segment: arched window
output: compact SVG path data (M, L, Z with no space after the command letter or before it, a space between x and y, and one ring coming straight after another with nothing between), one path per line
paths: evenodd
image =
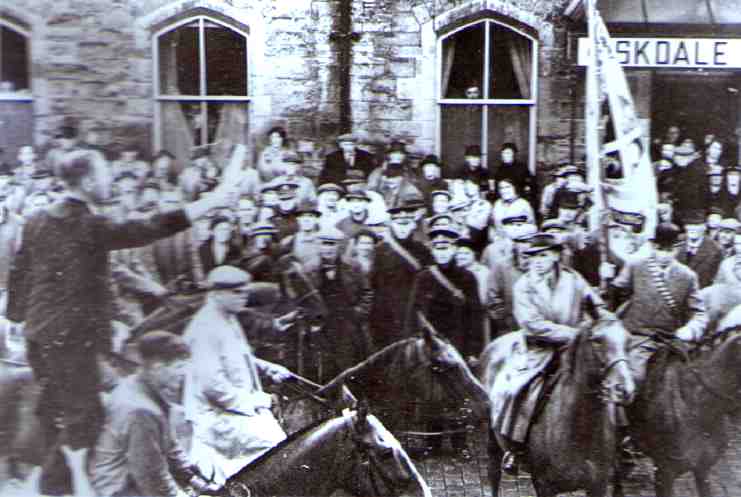
M183 165L197 148L210 145L212 155L218 160L223 159L233 144L244 142L247 134L249 94L248 67L248 37L246 32L206 16L195 16L168 26L154 34L155 94L156 103L155 120L155 149L165 149L176 155Z
M0 19L0 146L4 151L0 156L0 162L5 161L14 163L19 148L24 145L29 145L33 143L33 97L31 87L29 32L20 25L5 19Z
M530 35L490 19L484 19L463 26L444 35L439 39L438 56L440 63L438 92L439 114L439 152L443 161L453 168L462 163L465 148L469 145L480 145L484 162L491 170L497 162L501 145L513 141L519 149L518 159L533 166L535 141L537 58L537 41Z

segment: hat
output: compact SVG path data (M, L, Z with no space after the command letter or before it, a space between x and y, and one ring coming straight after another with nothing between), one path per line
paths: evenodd
M737 231L741 226L741 222L734 218L726 218L721 221L719 228L722 230L726 230Z
M366 178L365 174L362 170L356 169L351 169L346 172L346 178L341 182L345 185L353 184L358 183L366 183Z
M345 234L337 228L329 226L325 226L319 231L318 236L319 240L323 242L338 243L342 241L346 238Z
M511 230L510 235L513 241L518 242L524 242L529 241L532 237L538 233L537 226L531 223L526 223L515 226L513 230Z
M510 216L503 218L501 222L504 225L519 224L523 224L528 222L528 217L525 215L522 215L518 216Z
M475 156L479 157L482 155L481 151L481 147L478 145L470 145L465 148L464 156Z
M342 142L352 142L354 143L358 141L356 135L352 133L346 133L339 135L336 140L338 144Z
M434 190L430 192L430 197L437 195L442 195L446 196L449 200L452 198L452 194L447 190Z
M560 168L560 176L567 176L571 174L580 174L579 168L576 166L572 164L567 164Z
M610 210L610 220L613 225L620 225L630 227L634 232L638 232L642 230L645 222L645 217L642 213L622 211L612 208Z
M308 199L303 199L298 205L295 211L295 215L308 214L313 214L317 216L321 216L321 212L318 210L316 202Z
M278 186L275 180L275 179L272 180L262 184L260 191L261 193L265 193L271 191L276 191L278 190Z
M693 211L689 211L686 215L682 216L682 221L684 225L690 224L695 225L704 224L706 220L704 211L698 210Z
M661 223L656 226L654 238L653 239L654 243L664 250L672 248L676 245L679 238L680 232L678 226L672 223Z
M710 207L707 213L707 216L713 215L717 215L723 217L724 213L724 210L716 206L712 206L714 207Z
M454 228L448 227L432 228L428 234L431 244L434 246L449 245L453 242L458 239L460 235Z
M414 192L401 195L396 201L395 204L387 208L387 212L390 214L394 214L405 211L412 212L424 206L423 199Z
M357 199L366 201L370 203L370 197L369 197L366 189L361 187L356 187L354 188L350 188L348 192L344 197L346 200Z
M530 246L524 250L524 253L530 255L548 250L561 250L562 246L555 235L548 233L544 233L540 232L530 237Z
M555 229L560 230L564 230L564 231L568 229L564 223L558 219L548 219L542 223L541 227L542 231L546 232L549 230Z
M674 156L684 156L682 157L692 156L696 151L692 145L683 143L683 144L675 148Z
M252 281L251 275L245 271L236 267L227 265L223 265L211 270L207 277L207 285L210 290L218 290L238 288L248 284Z
M164 362L172 362L179 359L187 359L190 355L190 350L187 344L182 337L168 331L154 330L143 334L136 339L136 349L139 355L142 359L151 361L156 360Z
M318 187L317 191L317 195L324 193L333 191L338 193L341 197L346 191L340 186L334 183L324 183Z
M211 229L215 228L218 225L223 223L227 223L231 224L232 220L228 217L224 215L218 215L211 219L210 225Z
M459 238L455 240L455 242L456 246L461 247L466 247L472 249L470 250L475 250L475 248L473 240L467 237L459 237Z
M736 173L741 174L741 166L737 165L738 166L729 166L726 170L725 172L726 174L727 175L731 173Z
M277 236L278 232L277 228L271 223L263 222L258 222L251 225L249 232L250 236L254 237L261 235L266 235Z
M161 190L161 186L157 181L151 179L147 181L142 185L142 189L152 189Z
M453 202L452 202L448 209L452 212L456 212L464 209L468 207L469 207L470 203L467 199L459 199Z
M424 157L420 163L420 168L424 167L426 165L434 165L438 167L442 167L441 166L439 159L436 155L432 154L429 154Z
M51 169L46 167L40 167L35 169L31 176L31 179L41 179L51 177L55 176L54 175Z
M300 185L295 180L283 178L275 178L279 181L276 181L278 194L283 198L290 198L294 196Z
M406 144L402 141L397 139L392 141L389 145L387 150L387 154L390 154L395 152L399 152L406 153Z
M431 231L435 226L435 225L442 224L447 227L453 225L454 221L453 217L449 214L445 213L441 213L431 217L427 220L427 224Z
M514 153L518 153L518 148L516 144L512 142L507 142L501 145L500 151L503 151L507 149L511 149Z

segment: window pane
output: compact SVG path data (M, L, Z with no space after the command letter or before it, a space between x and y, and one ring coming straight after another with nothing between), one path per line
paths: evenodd
M11 92L19 92L24 91L30 94L30 83L27 40L25 36L6 27L0 27L0 46L2 50L0 54L0 92L4 93Z
M445 169L442 174L446 177L453 177L458 175L463 159L465 148L470 145L480 145L482 133L482 112L483 106L477 105L441 105L441 156Z
M234 95L243 96L247 95L246 59L247 53L246 38L232 30L213 23L206 23L205 29L206 67L207 95Z
M248 105L245 101L237 103L208 103L209 142L214 144L211 149L212 155L217 162L223 166L225 165L233 146L240 143L248 145Z
M527 38L505 27L492 23L490 42L490 71L489 92L490 98L501 99L515 99L530 98L531 94L530 90L532 77L532 42Z
M198 43L198 22L193 22L161 36L158 41L160 81L160 94L165 95L200 95L199 82L200 67Z
M0 155L0 161L4 161L10 163L15 163L18 150L21 146L33 144L33 106L31 102L11 101L0 101L0 148L4 149L4 154Z
M466 98L466 90L474 86L479 88L479 96L473 96L469 98L484 98L481 94L483 75L484 45L485 33L485 23L478 23L446 38L442 45L442 54L441 95L445 98Z
M188 164L193 146L201 144L200 131L200 103L161 102L161 121L162 147L175 155L181 164Z
M504 143L513 142L519 150L515 160L527 164L529 159L529 124L530 106L488 106L488 133L487 146L489 154L488 167L496 166L500 161L500 148Z

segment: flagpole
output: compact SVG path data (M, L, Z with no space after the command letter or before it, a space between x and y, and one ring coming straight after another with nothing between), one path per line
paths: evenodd
M597 242L600 256L600 264L607 262L609 250L608 226L604 214L607 210L607 199L603 184L605 176L600 158L601 154L600 131L601 104L598 68L598 42L596 34L596 13L595 0L586 0L586 5L590 45L590 57L587 67L587 73L585 107L585 133L588 181L594 192L592 211L590 218L590 231L599 233ZM607 293L608 285L606 280L600 276L600 289L603 294Z

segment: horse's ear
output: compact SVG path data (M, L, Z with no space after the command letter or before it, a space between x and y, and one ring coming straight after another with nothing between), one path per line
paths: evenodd
M342 408L356 409L358 406L358 401L347 386L343 384L340 390L340 398L339 400Z
M355 428L357 432L361 433L365 432L367 428L368 404L367 400L363 399L358 403L356 420L355 421Z

